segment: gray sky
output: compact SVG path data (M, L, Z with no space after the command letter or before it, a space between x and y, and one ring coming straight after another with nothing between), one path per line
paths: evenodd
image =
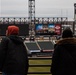
M36 10L35 8L36 16L37 17L67 17L71 19L75 18L74 17L74 4L76 1L76 0L35 0L35 4ZM28 0L0 0L0 17L28 17Z

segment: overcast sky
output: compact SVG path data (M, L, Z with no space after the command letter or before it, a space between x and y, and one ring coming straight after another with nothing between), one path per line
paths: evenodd
M74 17L74 4L76 1L76 0L35 0L35 7L36 17L67 17L71 19L75 18ZM28 0L0 0L0 17L28 17Z

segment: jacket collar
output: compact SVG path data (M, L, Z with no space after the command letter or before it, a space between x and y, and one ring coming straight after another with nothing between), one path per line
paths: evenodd
M58 40L56 44L60 45L61 44L76 44L76 38L63 38L65 39L60 39L59 42Z

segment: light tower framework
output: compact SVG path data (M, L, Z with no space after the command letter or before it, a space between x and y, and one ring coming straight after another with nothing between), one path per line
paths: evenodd
M74 19L76 22L76 3L74 3Z
M28 18L29 22L29 28L30 28L29 32L29 36L30 40L34 40L35 38L35 0L29 0L28 4L29 6L29 20Z
M29 11L29 24L30 32L30 36L34 35L35 30L34 32L35 26L35 0L29 0L29 3L28 1L29 9L28 7Z
M74 33L76 36L76 3L74 3Z

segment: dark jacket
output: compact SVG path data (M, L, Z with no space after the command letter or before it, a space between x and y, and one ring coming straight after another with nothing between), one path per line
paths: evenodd
M0 44L0 70L3 72L13 74L22 74L27 75L28 69L28 58L26 49L23 43L23 41L20 37L13 35L11 35L11 36L3 38L2 39L1 43Z
M56 44L52 59L51 71L52 75L76 75L76 39L74 38L66 38L64 39L63 39L57 42L57 44Z

